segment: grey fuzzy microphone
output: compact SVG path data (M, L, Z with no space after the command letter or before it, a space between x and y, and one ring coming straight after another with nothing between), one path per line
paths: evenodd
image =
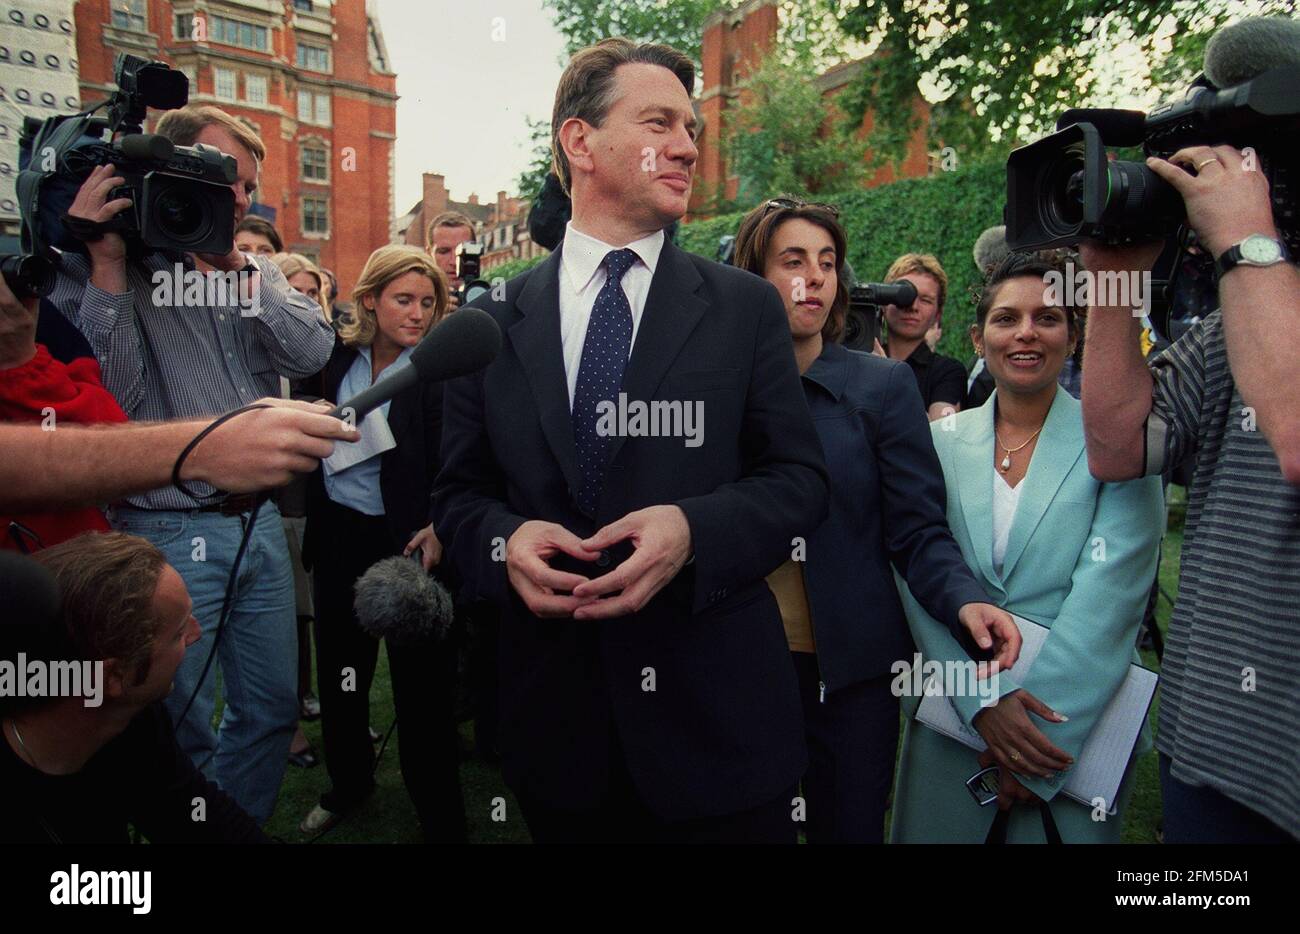
M982 273L986 275L1009 253L1006 237L1006 228L1004 224L986 229L980 235L973 246L973 256L975 264Z
M1204 74L1217 89L1233 87L1274 68L1300 65L1300 20L1284 15L1247 17L1221 29L1207 42L1204 55Z
M426 572L418 561L408 557L394 556L377 562L360 577L354 586L355 596L354 607L360 627L375 638L387 638L398 644L409 644L430 639L441 639L446 633L454 617L453 601L444 587Z

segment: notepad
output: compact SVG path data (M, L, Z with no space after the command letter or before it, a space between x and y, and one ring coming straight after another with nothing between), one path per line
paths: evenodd
M1145 723L1158 681L1158 675L1153 671L1133 662L1126 677L1102 713L1071 768L1067 772L1061 793L1091 808L1097 797L1108 803L1108 813L1115 813L1119 787L1141 730ZM935 685L935 694L929 694L932 678L926 682L926 690L915 717L925 725L978 751L988 749L984 739L965 723L951 699L942 695L942 685ZM1013 616L1023 638L1020 657L1007 674L1022 685L1050 631L1049 627L1018 616Z

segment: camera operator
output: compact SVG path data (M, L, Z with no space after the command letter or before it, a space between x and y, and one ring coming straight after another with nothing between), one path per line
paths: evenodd
M158 252L128 261L126 243L117 233L93 230L130 206L130 199L108 197L123 182L111 164L97 167L83 184L67 213L91 239L86 240L89 259L67 252L50 301L86 334L103 368L104 382L132 420L217 416L279 391L279 377L300 378L316 373L329 358L333 335L316 304L292 289L268 257L247 255L232 246L227 254L187 256L181 264ZM271 817L297 718L295 621L292 572L279 512L264 492L206 503L170 486L134 498L114 509L113 526L148 538L161 548L189 588L204 635L177 673L177 689L167 701L177 722L177 738L196 764L261 823ZM242 220L257 186L264 145L244 124L211 106L190 106L166 112L156 131L180 147L206 143L235 158L234 221ZM204 676L233 563L250 514L260 506L244 555L249 583L236 591L218 648L227 705L219 735L210 726L215 702L215 677ZM155 302L160 278L191 279L207 270L238 274L239 290L223 304L200 304L181 295Z
M474 240L473 222L461 212L447 211L434 217L427 230L427 251L446 276L450 286L452 307L460 307L460 293L465 284L457 277L457 246Z
M960 410L965 390L965 369L958 360L935 353L926 339L927 332L940 321L947 289L947 276L937 258L931 255L910 253L900 257L892 263L883 281L891 283L901 279L909 282L917 289L917 297L911 305L903 308L888 303L882 308L888 327L888 339L882 345L888 358L906 362L916 378L928 417L932 421Z
M151 842L238 843L268 842L253 820L236 803L202 776L177 745L169 715L160 702L172 688L173 674L200 633L184 583L157 548L143 539L119 533L87 533L39 553L32 568L26 559L10 558L0 571L0 583L28 591L17 598L25 603L62 602L61 614L9 613L0 625L0 658L29 667L35 662L93 671L94 688L82 678L76 696L0 697L0 723L5 741L0 743L0 841L30 843L126 843L129 822ZM48 590L50 602L30 591Z
M1295 707L1296 670L1300 662L1300 581L1294 573L1300 554L1300 417L1287 389L1300 371L1300 271L1287 260L1271 208L1268 179L1233 146L1185 146L1168 161L1150 157L1147 166L1176 189L1185 203L1188 223L1220 266L1219 309L1200 321L1147 367L1138 344L1139 321L1127 307L1095 307L1090 311L1082 397L1090 468L1098 480L1111 481L1158 473L1189 455L1195 458L1182 551L1182 574L1164 658L1157 738L1163 794L1165 842L1291 842L1300 837L1300 806L1294 752L1300 745L1300 726ZM1160 242L1107 248L1085 240L1079 254L1092 274L1149 270L1162 249ZM1234 251L1245 242L1247 263Z

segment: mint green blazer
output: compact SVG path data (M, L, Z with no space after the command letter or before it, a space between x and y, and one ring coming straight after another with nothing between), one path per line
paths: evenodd
M1070 719L1064 724L1033 720L1056 745L1076 758L1099 716L1138 657L1134 646L1155 572L1166 519L1160 477L1147 477L1120 483L1101 483L1088 470L1080 402L1058 388L1024 480L1000 575L993 568L994 395L982 406L931 423L932 434L946 480L948 523L970 568L996 605L1050 627L1049 635L1023 685L1004 673L999 676L998 697L1022 687ZM945 628L928 616L899 579L900 594L918 650L928 659L943 661L969 658ZM1052 801L1065 779L1017 778L1042 799ZM969 725L981 708L979 697L955 697L953 703ZM904 703L910 717L920 699ZM1150 748L1146 730L1138 751ZM908 730L929 730L910 720ZM903 771L924 765L904 762ZM900 787L910 778L900 772Z

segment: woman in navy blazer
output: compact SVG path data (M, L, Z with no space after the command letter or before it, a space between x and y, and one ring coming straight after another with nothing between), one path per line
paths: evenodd
M442 576L441 546L431 526L431 493L440 462L442 383L425 382L404 389L360 422L361 446L384 437L371 457L348 465L328 458L309 479L304 561L314 570L315 625L325 762L332 786L299 826L306 833L320 833L354 810L372 790L374 755L367 729L369 690L377 662L378 640L360 628L353 610L353 584L375 561L418 551L426 571ZM333 354L320 375L318 394L339 404L407 365L414 346L449 309L449 289L444 276L428 255L413 247L385 246L371 254L354 290L355 312L339 329ZM465 826L458 774L458 744L454 721L455 650L451 639L394 642L385 638L399 731L399 755L404 780L427 842L465 842Z
M831 506L824 524L792 542L791 559L767 578L779 603L800 685L811 762L802 780L808 842L880 842L898 740L899 698L893 687L901 665L910 664L914 648L891 569L892 561L930 612L981 658L989 657L970 640L997 644L998 658L1009 665L1020 644L1011 617L993 605L968 569L946 523L943 479L915 378L904 363L849 350L839 344L849 299L843 271L847 239L833 207L780 198L760 204L743 219L736 240L736 265L773 282L785 304L804 390L830 473Z

